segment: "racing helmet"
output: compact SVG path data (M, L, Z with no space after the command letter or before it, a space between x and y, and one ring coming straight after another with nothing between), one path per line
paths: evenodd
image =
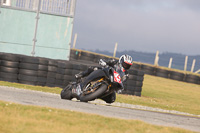
M119 65L120 63L122 67L126 70L130 68L132 64L132 57L128 55L124 54L126 55L122 55L119 59Z

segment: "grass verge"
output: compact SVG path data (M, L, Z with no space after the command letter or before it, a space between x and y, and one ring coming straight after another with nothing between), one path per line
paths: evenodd
M118 95L117 100L118 102L122 102L132 104L142 105L146 106L153 107L170 110L174 110L188 113L193 114L200 115L200 99L199 101L200 95L200 85L182 82L164 78L147 75L145 75L144 80L143 86L142 95L141 97L129 96Z
M140 121L134 120L125 120L105 117L97 115L93 115L84 113L80 113L71 111L55 109L51 108L43 107L28 106L5 102L0 101L0 133L57 133L76 132L87 133L108 133L112 132L119 133L131 133L135 132L140 133L151 133L149 132L158 133L191 133L193 132L177 128L170 127L166 127L151 125Z

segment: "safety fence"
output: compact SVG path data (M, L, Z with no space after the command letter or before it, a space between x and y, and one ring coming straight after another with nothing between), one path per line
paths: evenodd
M87 63L87 61L72 61L56 60L45 58L28 56L16 54L0 53L0 80L25 84L43 86L54 87L58 87L62 88L66 86L69 82L76 81L74 75L82 71L86 70L89 66L93 65L94 66L99 65L96 63ZM135 70L131 70L130 72L130 76L129 80L125 83L125 90L121 92L123 93L121 94L128 94L132 95L141 96L143 82L144 72L142 71ZM86 54L82 59L88 59L91 57L87 57L87 53L84 54Z
M162 77L165 78L176 80L190 83L199 84L200 84L200 75L198 74L186 73L183 71L173 69L169 69L164 67L162 67L146 64L134 62L131 68L131 72L133 70L144 71L145 74ZM78 62L92 63L97 63L100 58L108 59L114 57L108 56L107 56L86 51L82 50L75 49L71 49L70 60L74 60Z
M74 16L75 8L75 6L76 0L0 0L0 6L4 6L9 8L16 9L32 11L34 11L34 12L38 10L42 13L53 14L61 15Z

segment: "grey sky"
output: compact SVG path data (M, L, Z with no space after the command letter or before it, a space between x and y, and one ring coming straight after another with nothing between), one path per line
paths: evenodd
M77 0L75 19L73 34L78 33L78 37L76 45L76 48L83 48L89 50L93 50L97 49L101 50L105 50L113 52L114 48L116 42L118 42L118 51L127 50L131 50L147 52L155 52L158 50L161 52L168 52L181 53L191 55L200 55L200 0Z

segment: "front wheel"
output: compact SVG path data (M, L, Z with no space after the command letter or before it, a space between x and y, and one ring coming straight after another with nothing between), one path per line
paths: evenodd
M61 99L65 99L70 100L73 98L72 95L72 90L71 89L72 85L70 84L68 85L62 90L60 96L61 94Z
M99 97L106 91L107 87L107 85L103 84L98 88L98 89L93 92L89 94L85 94L87 95L83 94L85 93L81 94L80 99L81 102L87 102L95 99Z

